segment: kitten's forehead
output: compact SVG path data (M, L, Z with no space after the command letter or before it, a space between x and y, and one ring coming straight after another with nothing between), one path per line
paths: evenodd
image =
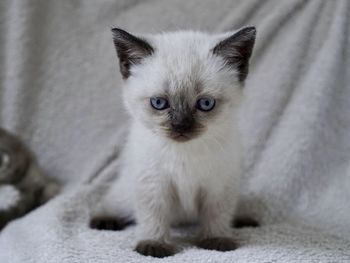
M215 60L212 55L211 51L217 39L212 36L199 32L191 32L185 31L183 32L177 32L153 36L151 40L155 47L154 62L153 60L154 66L158 68L159 77L163 78L163 88L165 88L167 92L172 93L179 91L191 93L200 93L204 88L203 83L207 83L206 78L210 75L210 71L217 71L219 66L215 67Z
M162 58L166 58L169 56L176 57L180 59L190 59L195 57L199 58L208 54L209 49L213 48L216 38L215 36L206 34L202 32L182 31L178 31L170 33L163 34L153 35L151 40L154 44L158 52L163 55L167 55Z
M168 68L174 71L182 73L189 72L193 75L198 71L204 60L208 58L210 47L212 42L210 37L200 33L178 32L177 33L158 35L154 37L156 48L156 55L161 63L165 64Z

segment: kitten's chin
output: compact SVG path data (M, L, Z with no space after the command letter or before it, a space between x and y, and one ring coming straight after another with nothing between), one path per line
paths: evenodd
M182 143L187 142L196 138L197 136L197 134L192 134L194 133L189 134L185 133L180 133L172 132L168 134L168 137L172 140L176 142Z

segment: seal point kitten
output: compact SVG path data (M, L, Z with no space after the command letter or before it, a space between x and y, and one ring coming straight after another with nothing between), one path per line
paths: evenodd
M124 80L123 99L125 106L131 117L129 133L121 158L123 164L117 181L111 188L98 209L98 217L92 220L91 227L101 229L121 229L135 220L137 223L138 239L135 250L140 254L156 257L163 257L172 255L177 251L169 233L170 226L180 222L198 222L199 226L197 247L221 251L233 250L237 247L232 237L231 223L234 216L239 192L240 176L241 151L237 114L243 99L243 86L248 73L250 59L255 41L256 31L255 27L245 27L233 32L218 34L209 34L201 32L183 31L138 37L118 28L112 29L114 42L119 60L120 71Z

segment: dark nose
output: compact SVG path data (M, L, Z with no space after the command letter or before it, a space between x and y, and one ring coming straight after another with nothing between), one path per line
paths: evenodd
M178 115L174 115L171 121L171 126L173 130L179 133L184 133L188 132L193 128L194 120L192 114L181 115L177 114Z

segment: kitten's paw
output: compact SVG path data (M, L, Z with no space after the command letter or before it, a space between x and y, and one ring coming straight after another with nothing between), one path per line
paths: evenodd
M160 258L171 256L175 254L176 250L174 246L172 245L157 241L153 240L141 240L143 241L139 241L135 249L136 252L145 256L150 256Z
M232 223L232 227L237 228L254 227L258 227L260 226L259 222L255 219L250 217L239 217L234 219Z
M197 246L201 248L209 250L226 251L230 251L236 249L237 247L236 243L234 242L232 238L222 237L214 237L212 238L207 238L202 240L198 242Z
M111 230L118 231L122 230L128 226L133 224L135 223L131 220L123 219L124 218L106 217L95 217L97 218L93 218L90 223L90 227L93 229L104 230Z

